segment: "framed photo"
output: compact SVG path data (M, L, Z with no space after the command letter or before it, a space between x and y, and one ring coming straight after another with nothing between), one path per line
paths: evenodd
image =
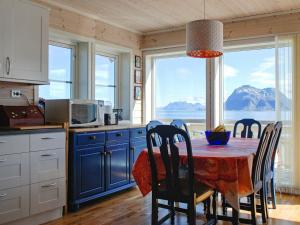
M141 84L142 82L142 75L141 70L135 70L134 75L134 82L138 84Z
M142 89L141 86L135 86L134 89L134 99L137 100L141 100L142 96L141 97L142 93Z
M137 68L141 68L141 57L136 55L135 56L135 67Z

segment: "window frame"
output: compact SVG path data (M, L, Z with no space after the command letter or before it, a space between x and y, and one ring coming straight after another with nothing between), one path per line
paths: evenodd
M94 66L93 64L94 70L94 75L93 90L93 94L95 101L96 99L96 88L97 86L104 87L113 87L114 89L114 108L117 108L119 105L119 90L118 90L120 86L119 83L119 70L120 72L119 65L120 67L119 60L119 55L117 54L113 54L101 51L95 51L94 58ZM96 56L98 55L110 58L114 58L115 59L114 72L115 70L114 79L114 85L104 85L96 84ZM101 98L100 100L102 100Z
M70 43L65 43L57 41L51 40L49 40L48 45L48 46L52 45L52 46L64 48L71 49L71 64L70 73L71 73L70 77L70 81L68 81L52 80L49 75L49 77L48 81L50 86L50 81L58 83L70 84L70 98L71 100L74 96L75 92L75 87L76 69L76 44ZM40 96L41 95L37 96L40 97ZM49 64L49 59L48 62Z
M275 39L270 39L270 38L265 41L264 41L256 43L254 42L246 43L248 42L242 42L242 44L236 45L235 46L234 42L229 45L225 46L223 50L224 53L228 52L232 52L247 51L264 49L273 48L275 49L276 47ZM224 117L224 66L224 55L219 58L220 68L219 66L220 82L220 94L219 99L220 99L219 103L220 113L219 111L220 117L220 122L223 123L229 124L233 124L237 121L235 120L225 120ZM260 123L264 125L268 124L269 123L273 121L264 120L261 120ZM276 73L274 74L275 84L275 89L277 88L276 85ZM276 63L275 66L276 68Z
M163 53L151 55L151 69L152 73L151 90L152 95L151 106L151 119L153 120L157 119L155 117L155 110L156 104L155 99L156 91L155 87L156 79L156 73L155 63L156 59L172 58L181 57L188 57L185 52L185 50L179 50L181 51L176 50L178 51L170 51ZM206 118L205 119L184 119L185 122L194 124L198 123L202 124L202 123L206 124L207 122ZM169 119L158 119L163 122L168 123L172 121L172 118L167 118ZM205 61L205 79L207 79L207 65ZM207 94L207 89L205 93ZM205 112L205 117L206 117L206 113ZM205 87L206 89L206 84ZM207 111L207 106L206 109Z

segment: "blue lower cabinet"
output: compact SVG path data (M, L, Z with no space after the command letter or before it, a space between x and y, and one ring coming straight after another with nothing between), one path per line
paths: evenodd
M76 154L77 180L77 197L80 198L88 197L102 192L105 190L104 175L104 159L105 161L104 154L105 154L104 150L104 146L98 146L91 148L86 149L82 149Z
M68 206L71 211L75 211L79 209L80 204L87 202L94 199L100 198L119 191L127 189L135 185L134 181L131 175L132 166L138 155L146 146L145 133L145 128L139 128L137 129L126 129L102 132L70 133L69 144L69 163L68 202Z
M143 150L147 147L146 142L146 137L143 138L135 139L131 141L130 146L130 170L131 172L134 164L134 163L137 159L142 150ZM130 182L135 182L133 177L130 171Z
M111 190L120 187L129 183L129 160L128 162L129 154L129 143L125 143L127 144L112 145L106 146L106 182L107 190Z

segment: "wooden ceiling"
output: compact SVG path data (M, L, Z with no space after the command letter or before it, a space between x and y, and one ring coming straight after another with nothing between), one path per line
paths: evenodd
M41 0L44 2L77 12L129 30L141 33L146 33L169 29L173 29L184 25L190 21L203 18L203 0ZM206 18L210 19L227 20L225 21L247 18L254 16L260 16L266 14L288 13L296 11L300 11L300 0L206 0Z

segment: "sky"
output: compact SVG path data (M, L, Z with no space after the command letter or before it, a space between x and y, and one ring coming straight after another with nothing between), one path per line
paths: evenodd
M192 103L198 103L205 104L205 59L189 58L191 57L181 56L183 57L165 58L157 58L155 62L155 69L156 77L155 84L156 94L155 103L158 108L166 105L171 102L180 101L184 101ZM250 85L259 88L275 87L275 49L273 48L267 49L251 50L235 52L224 52L224 99L226 100L231 93L237 88L243 85Z

